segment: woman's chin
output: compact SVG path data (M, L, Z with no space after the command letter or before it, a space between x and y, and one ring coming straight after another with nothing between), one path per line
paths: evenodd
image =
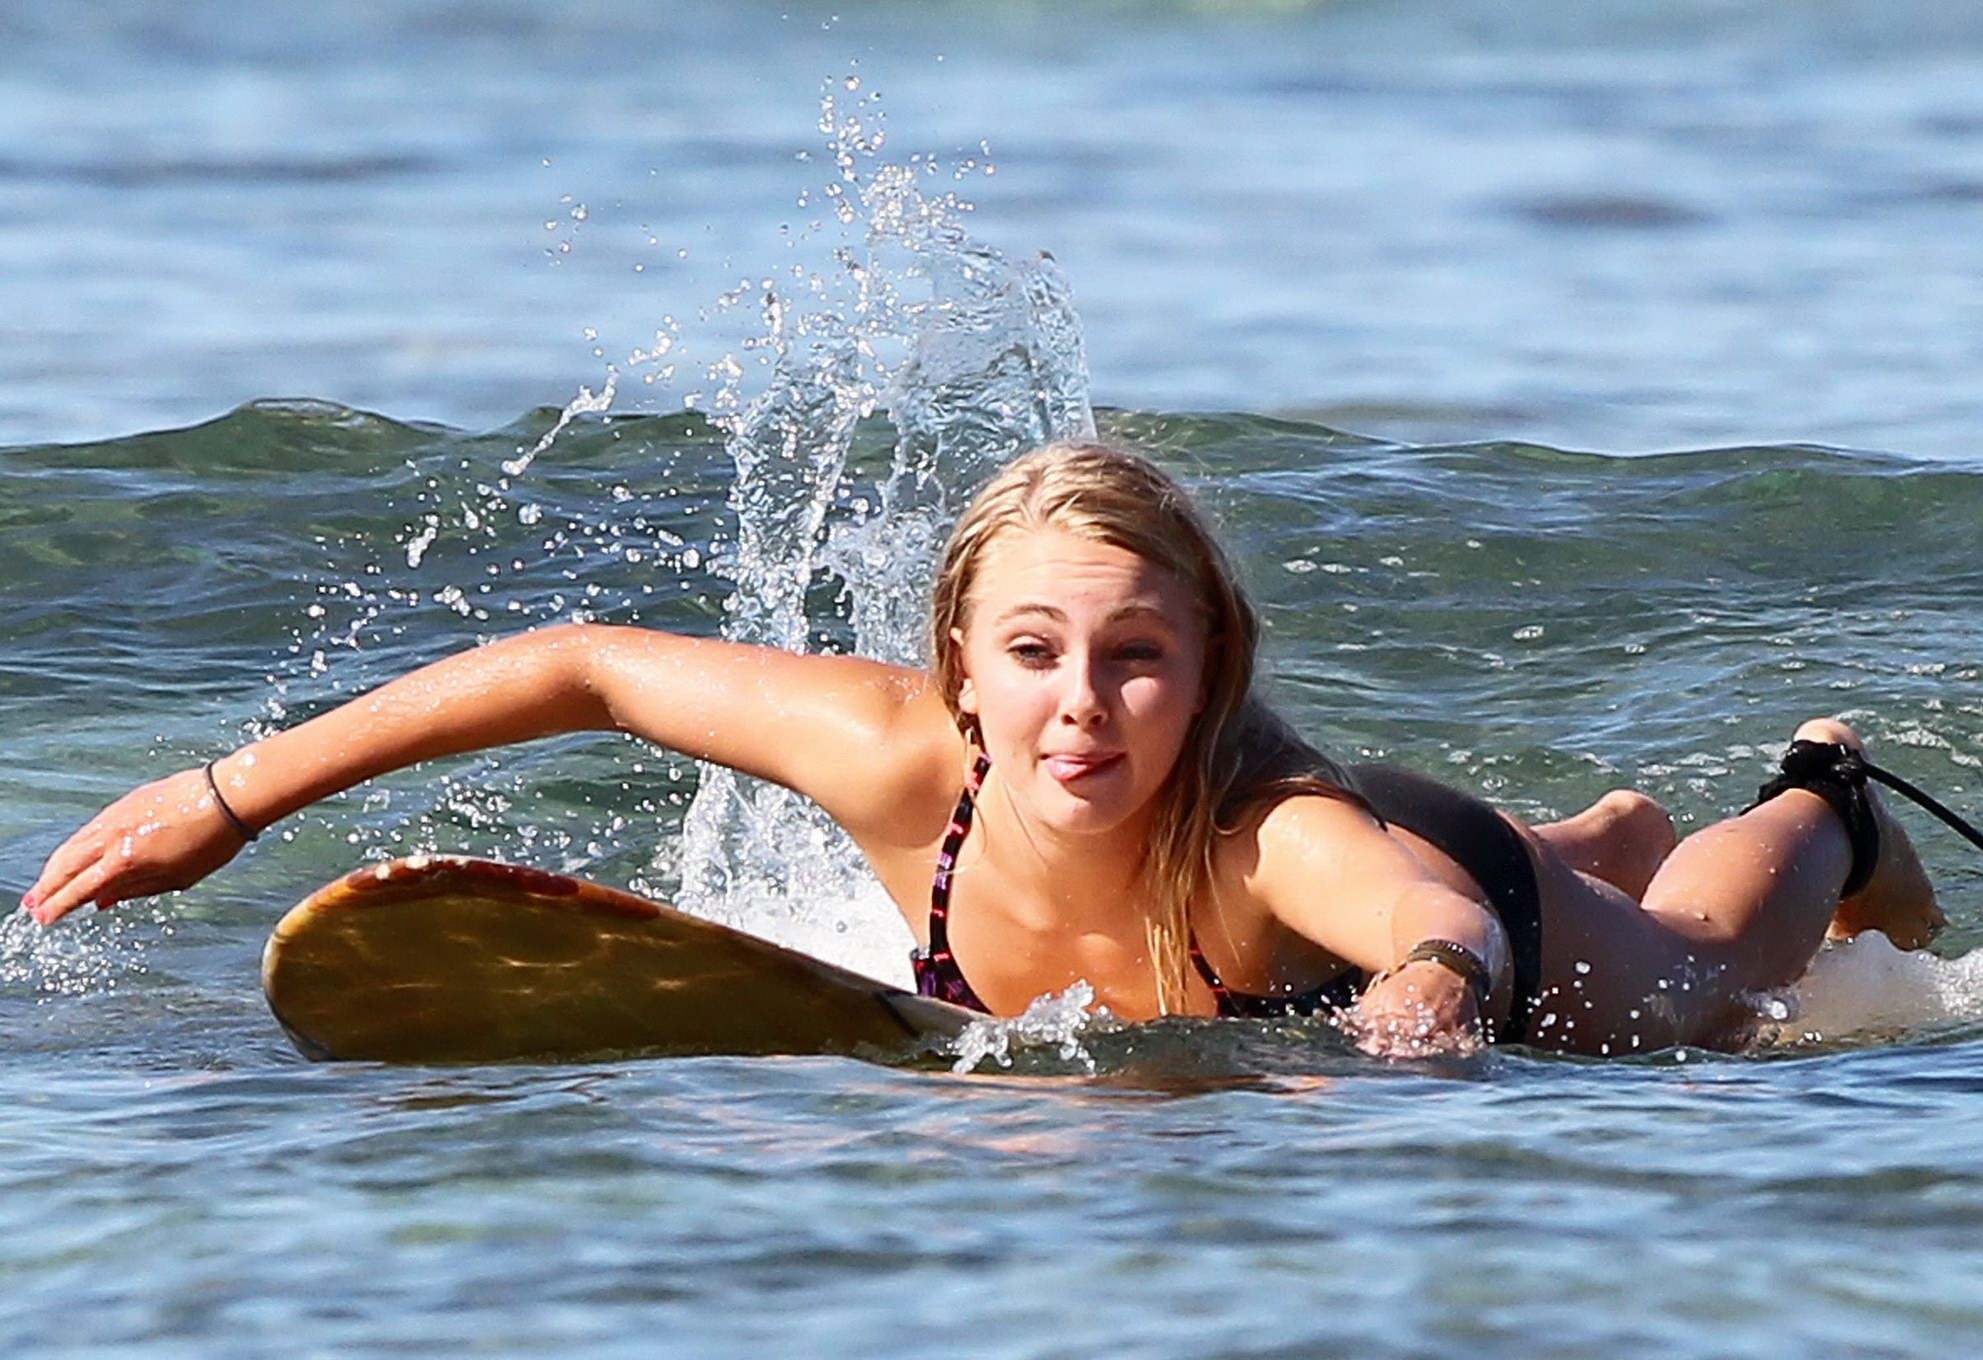
M1116 830L1132 819L1140 806L1125 796L1123 789L1103 787L1074 787L1060 781L1048 780L1041 799L1036 804L1036 812L1045 827L1061 834L1088 836L1105 834Z

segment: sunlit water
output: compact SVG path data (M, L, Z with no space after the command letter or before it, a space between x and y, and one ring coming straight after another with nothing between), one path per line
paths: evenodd
M1791 726L1809 713L1843 712L1918 783L1983 812L1983 467L1974 458L1975 234L1954 230L1983 172L1976 37L1955 10L1919 4L1877 24L1846 5L1820 6L1842 36L1676 6L1673 27L1555 28L1515 5L1479 34L1402 7L1235 20L1112 8L1085 44L1003 9L962 46L919 16L850 19L864 76L774 41L750 79L706 70L656 97L705 140L654 134L686 199L669 241L720 223L744 255L716 276L593 246L610 206L534 205L520 224L501 205L513 148L570 144L583 168L631 199L646 168L628 170L548 115L583 89L579 68L622 102L584 116L655 117L633 63L581 56L621 11L580 7L567 27L489 5L455 29L430 15L396 50L448 53L482 111L522 109L486 165L422 94L379 104L373 79L334 59L362 46L346 20L290 33L225 26L198 5L162 33L195 33L171 71L134 66L128 83L230 91L110 153L82 121L46 126L0 169L46 202L132 192L155 224L96 217L74 237L43 235L20 294L86 338L0 338L14 446L0 451L0 887L20 890L58 839L130 785L298 719L416 663L518 628L588 618L910 658L936 536L960 497L1015 445L1085 427L1154 451L1209 503L1267 615L1277 699L1319 742L1433 769L1533 818L1630 782L1667 801L1687 827L1744 804ZM287 822L228 871L168 904L138 904L51 932L0 926L0 1349L206 1354L414 1349L687 1355L1966 1354L1983 1328L1983 1160L1974 1137L1983 1056L1983 859L1922 818L1916 835L1953 919L1938 956L1898 955L1876 938L1827 954L1799 992L1758 1001L1775 1043L1737 1057L1698 1051L1589 1064L1509 1050L1420 1067L1366 1061L1326 1024L1083 1024L1076 995L972 1034L962 1055L899 1068L841 1060L702 1060L453 1070L310 1065L297 1058L260 1004L260 942L277 910L355 862L434 848L510 857L676 899L900 981L908 938L828 826L772 793L619 739L563 739L381 780ZM228 278L216 223L361 205L342 273L317 275L327 319L213 308L185 280ZM49 262L90 240L147 241L186 290L156 320L202 357L176 378L136 362L113 271L66 293ZM408 262L367 259L365 223L405 223L407 184L454 175L476 221L452 222L468 282L497 290L480 331ZM876 138L883 66L891 108L921 91L987 94L943 115L973 144L1011 117L996 175ZM1081 107L1142 101L1200 193L1167 200L1117 126L1077 136L1039 94L1060 87ZM1454 168L1479 150L1484 125L1526 148L1525 169L1370 188L1387 146ZM231 142L215 130L304 88L337 92L315 143ZM669 13L709 49L840 22L823 12L771 21L747 8ZM354 342L410 287L459 329L394 355ZM771 185L757 151L803 151L783 234L719 170ZM19 51L42 54L9 109L65 87L51 21L17 20ZM593 307L600 332L568 364L531 309ZM506 24L570 84L521 82L495 46ZM545 271L519 286L478 251L512 229ZM130 35L82 25L79 50L109 54L69 84L115 75ZM1207 254L1228 214L1249 218L1281 250ZM740 111L722 136L670 103L684 88ZM1060 211L1038 179L1078 181L1088 206ZM230 342L250 388L219 386Z

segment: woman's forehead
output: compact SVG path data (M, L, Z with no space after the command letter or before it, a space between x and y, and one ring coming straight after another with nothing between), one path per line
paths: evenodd
M1129 604L1167 613L1196 613L1199 606L1188 587L1170 568L1116 545L1049 527L1014 529L998 535L987 544L971 591L975 612L996 616L1016 608L1041 605L1060 613L1070 604L1107 604L1113 612Z

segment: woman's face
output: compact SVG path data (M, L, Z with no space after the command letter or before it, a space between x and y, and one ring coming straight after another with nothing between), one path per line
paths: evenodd
M987 546L977 577L966 629L954 639L963 651L959 708L976 717L988 755L1021 809L1046 827L1075 834L1119 828L1146 810L1174 766L1205 695L1206 631L1204 620L1185 584L1167 570L1126 551L1049 528L1006 533Z

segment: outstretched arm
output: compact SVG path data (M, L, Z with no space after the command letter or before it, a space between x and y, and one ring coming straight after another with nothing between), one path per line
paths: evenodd
M245 842L228 813L256 831L323 797L386 772L433 758L580 730L619 730L795 788L857 832L887 817L900 794L889 768L927 758L945 720L921 673L854 658L809 656L628 628L588 625L558 627L503 640L429 665L299 726L238 750L210 767L180 772L130 793L97 815L55 852L23 903L45 925L86 902L101 905L188 886L232 859Z
M1445 960L1411 956L1422 945L1443 940L1483 962L1492 983L1488 1012L1505 1012L1511 974L1509 945L1498 917L1483 904L1447 886L1368 815L1348 802L1319 797L1296 797L1284 801L1269 812L1259 827L1260 856L1250 885L1280 922L1375 977L1352 1015L1359 1040L1368 1051L1386 1056L1412 1056L1446 1050L1471 1041L1485 1017L1463 975Z

